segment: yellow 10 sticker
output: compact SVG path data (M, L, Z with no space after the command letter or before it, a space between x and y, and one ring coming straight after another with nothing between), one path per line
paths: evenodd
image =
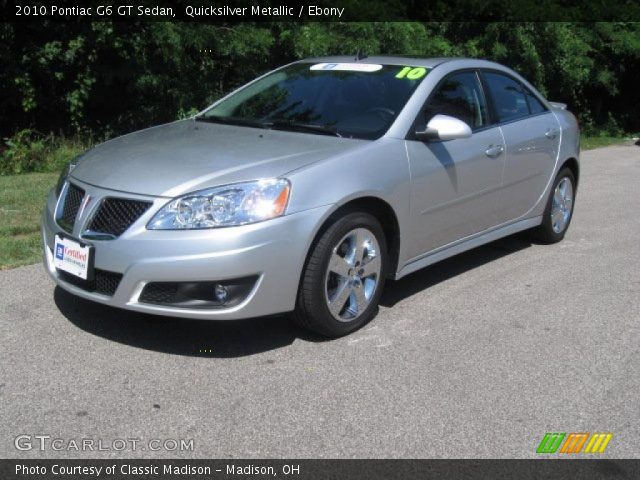
M415 67L405 66L401 71L396 74L395 78L401 79L406 78L412 80L416 80L422 78L426 73L426 68L422 67Z

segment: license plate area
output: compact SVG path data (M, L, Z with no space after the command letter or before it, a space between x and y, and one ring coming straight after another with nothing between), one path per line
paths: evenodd
M94 248L92 245L82 242L62 233L57 233L55 237L53 256L55 269L66 272L81 280L90 281L94 280Z

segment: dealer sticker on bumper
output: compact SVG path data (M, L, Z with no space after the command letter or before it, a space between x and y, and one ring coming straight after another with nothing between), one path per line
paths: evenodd
M88 279L91 251L91 247L87 245L83 245L76 241L56 235L55 237L54 260L54 265L56 268L86 280Z

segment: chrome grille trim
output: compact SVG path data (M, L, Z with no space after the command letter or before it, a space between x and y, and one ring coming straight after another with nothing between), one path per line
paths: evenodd
M56 223L68 233L72 233L83 200L85 196L85 190L72 183L67 183L61 194L62 197L56 215Z

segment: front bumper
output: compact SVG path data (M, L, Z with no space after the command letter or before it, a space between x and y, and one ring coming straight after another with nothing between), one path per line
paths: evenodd
M319 207L251 225L204 230L166 231L147 230L145 226L151 218L169 199L163 198L146 198L153 201L153 206L121 236L114 240L89 240L81 237L82 225L91 215L91 208L78 219L72 235L95 247L95 268L123 275L112 296L86 290L64 280L53 265L54 236L63 229L55 222L56 193L50 192L42 222L45 268L54 281L62 288L80 297L115 307L147 313L188 318L229 320L269 315L294 310L301 271L314 233L329 211L330 206ZM198 282L221 281L253 276L258 277L255 285L243 302L228 308L195 309L145 303L139 300L146 283L155 282ZM96 200L109 196L132 196L99 188L73 180Z

